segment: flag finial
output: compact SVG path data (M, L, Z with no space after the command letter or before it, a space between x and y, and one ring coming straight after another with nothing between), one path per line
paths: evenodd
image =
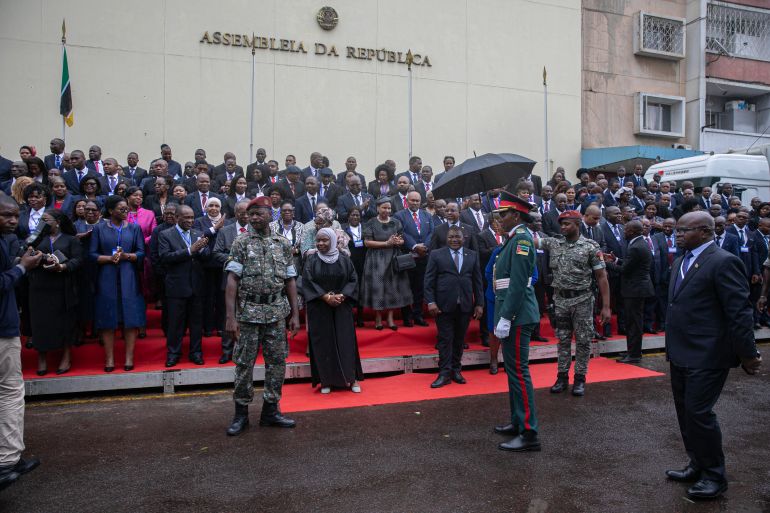
M63 19L62 24L62 44L66 44L66 24L65 19Z
M543 72L543 85L546 86L547 84L547 75L546 68L544 65Z
M411 51L411 49L409 49L406 56L406 63L408 67L408 70L412 71L411 70L412 63L414 62L414 57Z

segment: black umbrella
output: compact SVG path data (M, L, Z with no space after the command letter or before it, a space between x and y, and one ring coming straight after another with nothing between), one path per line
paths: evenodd
M469 159L454 167L450 171L443 175L433 189L434 198L443 199L463 197L503 187L531 174L536 162L520 155L505 153L498 154L488 153L483 155Z

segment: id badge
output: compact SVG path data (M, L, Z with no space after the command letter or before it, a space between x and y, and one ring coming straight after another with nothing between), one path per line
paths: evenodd
M743 253L747 253L749 252L749 248L744 246L741 247L741 252Z
M112 254L113 256L117 253L123 250L122 249L120 246L118 246L112 250Z
M354 247L359 248L364 247L364 241L362 240L355 240L354 243Z
M677 252L677 248L675 247L671 247L669 248L668 249L668 253L675 254Z

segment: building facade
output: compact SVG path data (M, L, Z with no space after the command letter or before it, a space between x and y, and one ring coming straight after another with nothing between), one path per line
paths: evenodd
M142 166L158 155L161 142L171 144L176 161L192 160L194 150L202 146L216 165L227 150L235 152L242 166L254 159L248 149L261 147L282 164L286 154L295 154L299 165L308 165L308 154L317 150L328 156L334 169L341 170L348 155L357 156L360 171L372 178L374 166L390 158L405 170L409 154L409 73L405 58L409 49L415 56L411 74L412 102L412 152L439 171L444 154L454 155L459 162L478 152L517 152L539 162L536 172L543 174L545 150L542 71L547 66L549 79L549 143L551 164L575 169L580 161L581 87L580 45L581 15L580 0L491 0L483 3L454 0L407 1L341 0L331 4L335 12L321 11L322 3L306 1L245 0L138 0L131 3L117 0L0 0L0 64L6 78L0 85L0 108L6 120L0 127L0 153L13 157L21 144L36 144L44 154L49 139L62 134L62 119L58 112L61 74L61 24L66 17L66 34L75 122L65 135L68 150L100 144L106 156L115 156L123 164L128 151L138 151ZM255 84L252 89L252 48Z
M701 152L722 152L770 143L770 3L766 0L630 0L626 2L607 2L600 0L583 0L583 97L582 166L611 171L620 165L631 166L640 162L646 167L657 161L686 157Z

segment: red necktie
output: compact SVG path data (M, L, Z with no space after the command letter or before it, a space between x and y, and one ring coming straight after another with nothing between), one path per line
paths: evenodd
M406 197L403 197L403 206L405 209L409 207L408 206Z
M543 209L544 213L547 213L549 210L549 203L548 201L544 201L543 204Z
M244 227L241 227L239 230L240 233L244 233L248 230Z
M421 226L417 212L413 212L413 219L417 229L418 233L420 232L421 228Z
M495 208L498 209L499 207L499 197L495 197L494 200Z
M430 192L431 184L429 183L425 183L424 187L426 191L426 192Z
M667 256L668 258L668 264L671 265L673 261L674 255L675 254L669 251ZM671 239L667 237L667 242L668 248L672 248L673 247L673 243Z
M500 245L502 241L501 238L500 234L496 233L495 232L495 236L497 244L498 245Z
M276 183L276 177L274 176L271 177L271 182L274 183Z
M205 209L207 202L207 194L205 193L201 193L201 198L202 208Z
M645 239L650 250L654 255L654 253L653 244L650 238L648 237L645 238Z

